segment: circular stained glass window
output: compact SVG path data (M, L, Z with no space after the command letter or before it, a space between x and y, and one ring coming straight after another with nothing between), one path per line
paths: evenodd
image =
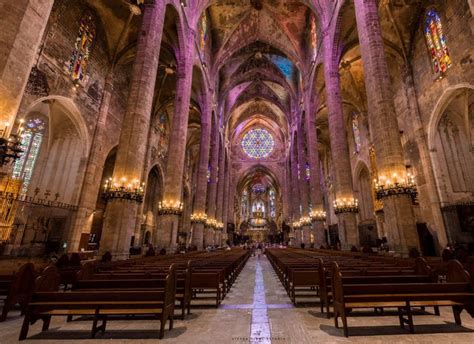
M273 151L274 147L274 141L272 136L267 130L259 128L248 130L244 136L241 143L243 151L251 158L258 159L265 158L269 156Z

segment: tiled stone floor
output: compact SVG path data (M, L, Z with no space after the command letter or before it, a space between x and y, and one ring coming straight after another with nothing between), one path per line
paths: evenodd
M204 308L194 309L186 321L176 320L174 330L165 332L165 338L159 342L157 334L158 322L149 320L135 321L112 321L108 323L105 335L98 334L96 340L88 339L92 322L76 321L67 324L63 318L53 319L49 332L40 333L41 324L37 323L30 328L28 341L35 343L133 343L161 342L166 343L238 343L286 344L355 342L360 343L457 343L474 343L474 320L464 312L462 316L463 326L459 327L454 324L451 310L442 309L440 317L432 315L418 315L414 317L416 334L412 335L398 327L398 316L357 316L348 318L352 337L345 338L341 330L335 329L333 319L328 319L319 312L319 306L309 307L293 307L267 259L262 258L251 258L219 309L213 308ZM0 344L16 343L22 321L18 313L13 313L6 322L0 323Z

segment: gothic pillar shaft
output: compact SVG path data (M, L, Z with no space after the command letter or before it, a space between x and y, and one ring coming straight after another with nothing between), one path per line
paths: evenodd
M114 178L118 181L125 177L129 181L142 180L147 146L147 141L142 139L148 136L159 58L159 54L164 20L164 3L159 2L147 2L144 8L140 34L135 58L126 111L123 122L114 170ZM124 257L128 255L131 237L135 228L139 207L137 203L115 199L111 199L107 204L100 249L102 253L108 251L119 257Z
M290 198L292 206L292 221L294 222L299 220L301 216L300 207L300 194L298 174L297 153L296 154L297 143L295 137L293 140L293 145L291 146L290 157L291 173L290 177L291 189ZM300 244L300 238L299 234L300 230L292 228L293 234L295 237L294 244L297 248Z
M306 155L304 135L303 119L300 117L298 121L298 132L297 141L298 153L298 157L300 176L299 184L300 190L301 211L303 217L309 217L309 190L308 183L306 179L306 162L307 164ZM301 240L307 247L310 243L311 225L305 225L302 229L302 236Z
M354 0L357 25L363 65L368 105L369 124L376 155L377 168L379 176L391 177L395 173L399 176L406 177L406 170L404 162L403 152L395 109L389 72L384 50L384 45L380 25L377 2L376 0ZM418 247L418 240L416 230L414 213L409 196L392 196L384 200L384 214L389 243L396 251L407 251L412 247Z
M8 129L12 128L30 73L32 66L34 65L43 34L47 24L54 1L52 0L40 0L20 1L0 0L0 7L3 13L0 28L0 45L2 49L2 53L0 56L0 123L8 122L10 124Z
M183 181L187 136L189 112L192 88L192 77L194 46L194 32L190 30L184 33L186 41L184 51L181 51L178 59L177 74L177 87L175 101L175 112L172 120L168 150L168 159L166 169L163 202L183 202L182 196L183 192ZM158 235L160 244L174 251L177 241L179 221L179 215L166 215L161 218L162 224L162 231Z
M194 203L193 210L194 213L206 213L206 205L207 189L208 185L207 176L209 164L211 133L211 129L212 113L210 103L210 97L208 95L203 103L203 110L201 120L201 128L199 162L197 176L197 180ZM203 247L204 239L204 224L200 223L193 226L192 244L196 246L200 251Z
M227 157L226 162L225 184L224 189L223 210L222 221L224 225L223 233L227 235L227 225L229 218L229 209L230 198L231 198L235 197L230 193L230 173L231 173L229 157Z
M223 217L224 194L225 180L225 176L226 168L225 170L226 157L226 153L225 149L224 142L221 141L220 146L218 166L219 166L218 171L217 197L216 212L216 220L222 223Z
M212 141L211 145L210 168L210 180L208 184L207 205L207 214L209 219L216 219L217 201L217 184L218 174L219 152L219 133L217 119L214 118L213 125L211 133ZM205 237L205 245L213 245L214 229L210 228L206 229L207 234Z
M305 112L305 119L307 150L307 156L309 165L310 175L309 186L310 190L309 192L313 211L324 211L320 180L320 162L317 138L317 130L315 116L315 112L311 101L307 101L307 109ZM314 245L318 248L325 243L324 228L324 222L320 221L313 221L312 228L314 239Z
M338 68L339 62L339 57L334 55L335 50L333 36L327 33L323 36L324 52L324 72L328 113L328 120L330 139L331 153L334 176L335 196L336 200L348 199L349 200L354 199L350 159L346 129L344 120L340 81L340 77ZM356 218L355 214L351 213L338 214L338 224L342 246L358 245L358 238Z
M101 104L99 110L97 122L86 168L79 201L79 208L73 222L71 235L69 239L68 248L69 252L78 252L80 241L82 233L90 233L98 194L102 185L103 180L101 180L104 161L107 157L107 152L103 150L102 141L107 132L105 124L113 92L113 80L114 74L112 68L106 77Z

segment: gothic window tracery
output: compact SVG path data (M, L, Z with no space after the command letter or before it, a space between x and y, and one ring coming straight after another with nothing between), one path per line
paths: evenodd
M353 111L352 116L352 130L354 139L354 143L355 153L359 153L361 148L361 139L359 121L359 113Z
M275 143L274 144L273 136L266 130L262 128L256 128L248 131L244 136L241 143L242 148L245 153L251 158L256 159L260 159L268 157L273 151Z
M452 62L446 41L440 16L436 10L432 9L428 11L426 16L424 30L426 40L434 72L437 78L442 78L451 66Z
M18 160L15 161L13 168L13 177L19 179L23 179L21 194L26 194L28 190L36 161L40 151L46 127L45 121L40 118L31 118L26 123L25 130L22 135L21 144L23 152Z
M202 18L201 16L200 27L199 44L201 59L204 60L205 58L205 52L207 44L208 38L208 21L206 13L203 13Z
M472 159L466 145L462 142L467 142L465 133L459 126L449 113L445 113L440 122L438 131L439 133L446 163L453 191L456 192L468 192L474 190L474 182L471 170L468 166L472 166Z
M86 75L92 47L96 34L96 27L92 13L90 11L86 11L80 19L80 25L78 35L76 39L74 49L70 59L66 66L66 68L74 82L84 82Z

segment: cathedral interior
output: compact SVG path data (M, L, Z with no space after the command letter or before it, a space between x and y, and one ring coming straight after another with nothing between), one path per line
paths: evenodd
M165 333L164 342L297 343L344 341L342 332L316 308L297 308L298 283L309 288L304 298L317 291L322 312L325 298L347 328L344 302L336 298L337 275L342 273L341 286L352 278L344 269L368 266L362 275L376 277L369 265L380 265L380 270L403 269L397 277L378 276L384 283L414 283L406 269L418 276L416 283L426 283L423 302L414 297L397 305L400 319L350 317L349 324L391 326L396 330L351 331L350 340L366 342L414 340L403 327L404 311L412 328L410 300L425 309L434 306L437 316L414 317L422 326L420 341L474 343L474 276L474 153L474 0L0 0L0 278L0 294L9 298L16 283L3 282L32 270L28 300L42 300L42 292L66 293L69 285L80 295L81 279L94 281L93 275L135 269L139 280L170 268L165 282L177 277L176 300L182 271L189 271L191 282L227 262L217 308L193 310L191 320L176 320L177 328ZM47 331L52 315L19 297L24 324L17 309L12 321L1 315L0 328L13 343L32 319L43 319ZM302 267L316 274L324 268L335 292L325 292L320 280L308 283ZM431 296L450 292L449 284L465 284L464 294L426 303ZM51 331L32 336L49 343L78 336ZM141 338L137 333L125 338L105 330L105 314L102 336L120 343ZM433 321L452 324L438 333ZM192 301L205 287L192 287ZM154 325L144 321L142 331L151 331ZM368 307L383 312L388 303ZM59 328L70 326L64 319L56 323ZM187 260L198 262L196 269L186 265ZM71 329L88 330L87 322ZM462 312L463 327L460 331L459 308ZM90 313L63 313L69 317ZM64 256L70 265L59 266ZM429 269L430 281L421 278Z

